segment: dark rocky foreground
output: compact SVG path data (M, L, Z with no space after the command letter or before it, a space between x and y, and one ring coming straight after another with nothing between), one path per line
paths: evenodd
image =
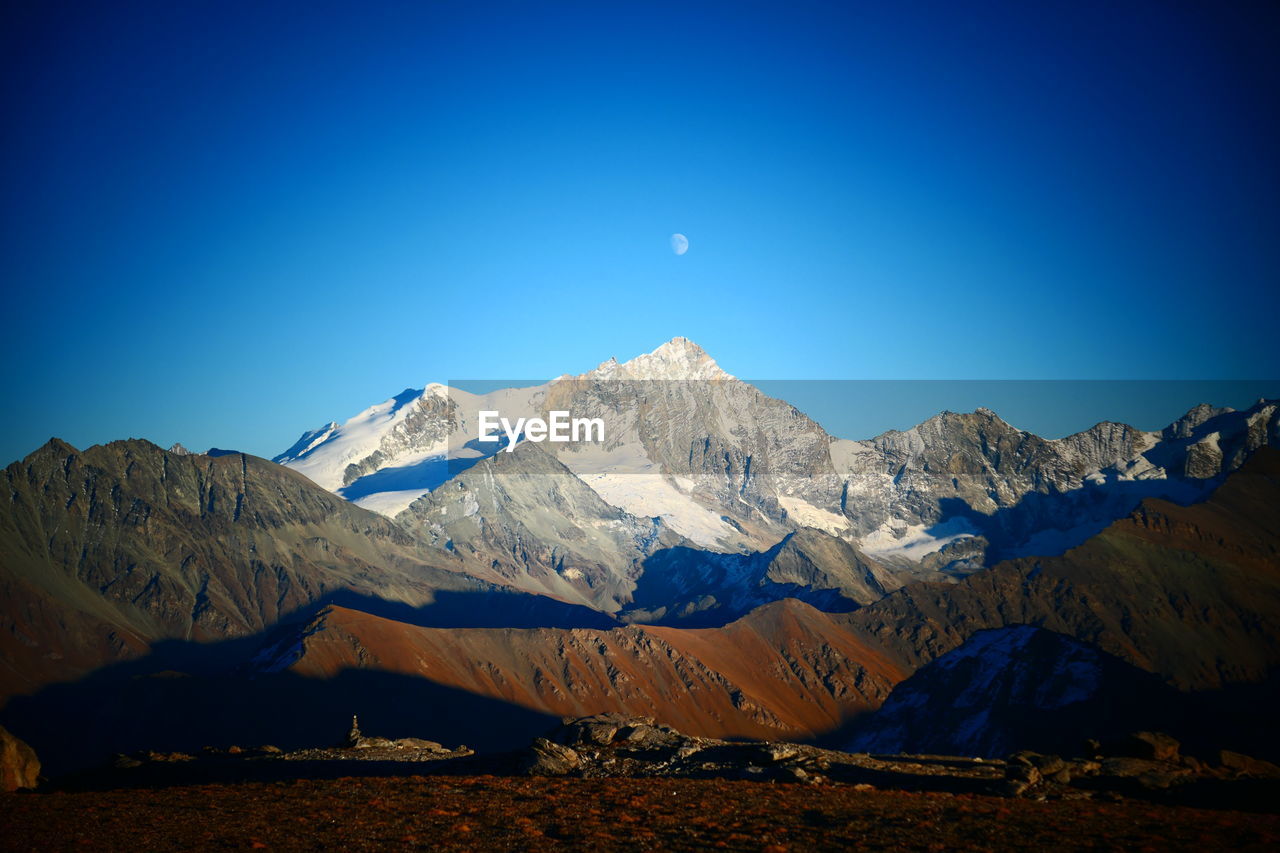
M644 717L603 714L567 721L523 750L491 756L418 738L389 739L364 735L355 724L339 745L285 752L270 746L208 748L197 754L146 752L117 756L111 766L1 798L1 850L247 848L661 850L715 848L735 850L908 849L1207 849L1268 850L1280 843L1280 768L1242 755L1222 753L1211 763L1180 754L1179 743L1164 735L1143 732L1111 745L1087 744L1088 758L1020 752L1001 760L932 756L853 754L788 743L727 741L686 735Z
M356 723L337 746L282 751L272 746L206 748L198 754L144 752L117 756L110 766L64 778L51 788L72 791L369 777L437 776L460 777L561 777L583 779L680 779L790 783L871 791L934 792L1003 797L1042 802L1139 799L1157 803L1280 813L1280 766L1226 750L1204 758L1181 754L1179 742L1164 734L1142 731L1108 744L1086 742L1076 757L1021 751L1000 760L951 756L849 753L802 744L731 741L687 735L647 718L612 713L567 720L525 749L507 753L480 755L464 745L452 747L417 738L390 739L362 734Z
M143 791L132 789L6 795L0 850L344 849L523 850L839 850L1197 850L1273 851L1280 842L1280 816L1163 806L1139 801L1054 800L1043 802L968 794L880 791L839 784L763 784L742 780L403 776L359 777L362 764L351 764L352 778L175 786Z

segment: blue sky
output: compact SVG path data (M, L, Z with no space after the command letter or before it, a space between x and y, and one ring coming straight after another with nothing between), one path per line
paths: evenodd
M1140 3L645 4L457 3L26 3L10 4L0 25L4 336L2 456L16 459L55 434L79 446L131 436L276 454L307 428L349 415L404 388L456 377L551 376L647 351L677 334L695 339L736 376L781 379L1275 378L1280 273L1280 13L1264 4ZM667 240L674 231L689 235L690 252L675 257Z

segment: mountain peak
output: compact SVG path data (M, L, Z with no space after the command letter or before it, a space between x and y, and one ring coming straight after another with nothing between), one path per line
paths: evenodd
M705 351L693 341L682 336L676 336L661 345L649 355L656 355L663 354L686 355L706 356Z
M78 450L58 437L51 437L45 444L25 457L23 462L29 464L38 459L62 459L79 454Z
M688 338L677 336L649 353L643 354L622 363L613 357L600 365L588 375L597 378L649 380L699 380L728 379L733 378L721 369L714 360L699 346Z
M1164 430L1166 434L1175 438L1188 438L1202 425L1213 418L1235 411L1228 407L1215 407L1207 403L1200 403L1191 409L1184 415Z

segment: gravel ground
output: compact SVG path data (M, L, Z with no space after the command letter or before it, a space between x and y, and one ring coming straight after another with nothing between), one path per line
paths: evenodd
M797 851L856 848L866 850L1197 850L1280 850L1280 815L1162 806L1140 801L1032 801L973 795L862 790L840 785L769 784L747 781L672 779L588 779L411 776L399 778L351 778L0 795L0 850L348 849L545 850L684 850L703 849Z

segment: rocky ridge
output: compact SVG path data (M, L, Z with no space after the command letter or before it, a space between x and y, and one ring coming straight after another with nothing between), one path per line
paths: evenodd
M696 343L680 338L624 363L612 359L581 375L565 375L541 386L475 395L438 385L401 395L339 427L309 433L279 460L427 535L448 560L460 549L470 572L494 568L513 586L535 592L546 591L611 612L627 608L653 551L651 538L630 532L657 523L668 545L682 538L687 574L715 573L719 554L765 554L803 529L810 541L807 559L839 597L857 603L910 582L960 577L1012 556L1061 554L1129 513L1146 497L1190 503L1201 499L1260 447L1280 442L1280 406L1265 400L1242 412L1200 405L1160 432L1105 422L1065 439L1047 440L1013 427L987 408L964 414L944 412L910 429L859 441L834 438L797 409L726 373ZM474 441L477 408L544 416L552 408L605 421L606 442L584 445L538 445L561 465L553 471L533 452L516 461ZM597 529L614 509L627 532L584 552L573 528ZM699 596L725 597L741 590L724 588L657 605L665 614L700 613ZM458 496L436 495L441 485L470 471L466 505L444 510ZM589 487L609 511L580 496L564 502L563 469ZM359 476L340 485L317 473L355 463ZM353 463L342 461L352 446L370 447L378 445ZM647 601L635 608L638 616L655 610ZM752 603L769 599L759 590Z

